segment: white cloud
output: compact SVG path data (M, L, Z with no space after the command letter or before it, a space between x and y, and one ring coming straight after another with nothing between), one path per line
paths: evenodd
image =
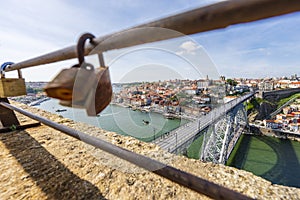
M194 55L196 54L196 50L200 48L200 46L195 43L191 41L185 41L187 42L183 42L180 46L180 47L181 50L175 53L179 54L177 55L190 54Z
M29 0L23 1L11 0L9 1L0 1L1 10L0 15L0 64L7 61L18 62L75 44L80 34L84 32L90 32L98 36L104 35L156 19L173 13L177 13L212 3L220 2L222 0L209 0L197 1L175 0L171 3L157 0L149 1L130 0L122 1L105 1L93 0L84 2L80 1L64 1L54 0L45 2L37 0ZM235 72L237 76L243 76L248 71L242 72L241 70L233 71L231 66L247 66L254 65L258 58L262 57L266 59L260 66L267 65L271 68L265 68L265 73L284 72L286 66L299 66L300 41L299 37L300 27L295 25L300 23L300 14L295 13L290 15L260 22L234 26L225 29L198 34L176 43L172 51L180 57L185 57L194 62L196 67L200 67L204 74L208 73L204 70L215 68L207 55L209 54L224 74ZM46 74L42 66L37 68L31 68L24 70L25 80L48 80L53 74ZM48 65L57 71L61 63ZM180 65L171 59L172 65ZM147 61L147 56L143 56L143 61ZM123 71L122 66L115 71ZM167 56L158 58L168 60ZM275 69L270 66L277 66Z

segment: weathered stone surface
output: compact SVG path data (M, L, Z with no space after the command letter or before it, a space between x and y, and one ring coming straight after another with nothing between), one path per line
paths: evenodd
M276 104L272 104L267 102L264 102L260 105L259 110L259 111L255 118L255 120L262 120L268 118L269 118L270 113L271 113L276 110L277 106Z
M0 134L0 199L208 199L206 197L142 169L83 143L58 131L43 125L42 126L28 129L24 131L15 131L8 133ZM121 136L115 133L104 131L99 128L65 119L53 114L17 103L13 103L25 109L57 122L96 136L117 145L150 157L224 186L258 199L300 199L300 189L282 186L274 185L267 181L248 172L225 166L208 163L169 154L153 144L148 144L129 137ZM23 124L33 121L19 114L18 117Z

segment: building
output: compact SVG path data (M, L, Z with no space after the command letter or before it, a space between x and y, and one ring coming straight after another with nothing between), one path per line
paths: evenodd
M262 81L264 82L260 82L258 85L259 90L264 91L270 91L274 90L274 83L271 81Z
M197 83L197 88L200 89L204 89L208 88L211 84L211 81L209 80L198 80Z
M289 88L300 88L300 82L298 81L293 81L289 84Z
M265 127L269 128L274 129L282 128L282 123L279 122L281 121L275 120L263 120L263 122L265 126Z

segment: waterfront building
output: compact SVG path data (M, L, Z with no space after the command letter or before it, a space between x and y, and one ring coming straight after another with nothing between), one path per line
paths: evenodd
M263 120L263 122L265 126L265 127L273 129L277 129L282 128L282 123L278 120Z
M290 131L297 132L299 132L300 128L300 123L290 123L288 127L289 127Z

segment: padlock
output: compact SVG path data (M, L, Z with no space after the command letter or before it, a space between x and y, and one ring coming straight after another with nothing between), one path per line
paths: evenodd
M89 116L96 116L100 112L110 103L112 94L112 89L108 67L102 67L94 69L93 65L84 62L84 42L87 38L91 40L94 36L90 34L85 34L80 37L77 46L77 51L79 63L78 65L75 65L69 69L64 69L50 82L47 85L44 89L48 96L55 98L60 99L60 104L66 106L80 108L85 108ZM103 58L101 53L100 59L100 63L104 64Z
M112 87L110 78L109 69L108 67L101 67L96 69L95 70L95 71L97 79L96 78L97 83L95 85L94 90L92 90L89 94L87 99L86 110L88 115L91 116L95 116L103 110L108 106L111 100L112 94Z
M112 89L109 71L109 67L102 67L94 69L94 75L89 76L94 78L89 78L86 80L82 73L81 75L81 79L77 78L74 84L74 87L72 95L72 100L61 100L59 103L64 106L79 108L85 108L87 112L88 116L95 116L107 107L111 101L112 93ZM83 80L89 81L89 87L85 86L86 84ZM88 91L87 94L85 91ZM84 90L84 94L83 93Z
M46 85L44 89L48 96L62 100L67 101L73 100L75 102L80 102L84 100L88 93L91 88L95 84L96 78L93 65L88 64L84 63L83 66L79 67L76 65L68 69L64 69L50 82ZM77 91L76 95L74 98L73 91Z
M12 97L16 96L27 95L26 90L25 80L26 79L22 78L21 72L22 71L18 70L18 78L5 78L4 75L4 69L2 69L0 81L0 98Z

